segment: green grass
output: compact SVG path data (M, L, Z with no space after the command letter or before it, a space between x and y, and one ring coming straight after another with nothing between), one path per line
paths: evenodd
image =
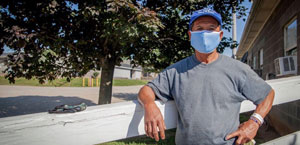
M250 117L249 114L245 113L241 113L243 114L240 114L240 123L242 123L249 120Z
M144 85L149 81L145 80L136 80L122 79L116 79L114 80L113 81L113 85L116 86L127 86L140 85Z
M160 140L157 142L153 139L145 135L136 137L129 138L121 140L119 140L111 142L99 144L97 145L175 145L175 137L176 129L169 129L171 130L166 130L165 133L166 139L164 140Z
M82 87L82 78L74 78L69 82L65 79L67 78L62 78L51 81L49 81L43 84L40 84L38 80L34 78L29 80L28 80L24 78L17 78L15 82L15 84L10 84L9 81L2 76L0 78L0 85L9 85L28 86L42 86L61 87ZM114 79L113 82L113 86L131 86L140 85L144 85L149 81L143 80L138 80L120 79ZM88 83L88 79L85 79L85 85L86 87ZM96 87L96 81L94 78L93 84L95 84L92 86ZM99 85L100 83L100 79L98 79Z

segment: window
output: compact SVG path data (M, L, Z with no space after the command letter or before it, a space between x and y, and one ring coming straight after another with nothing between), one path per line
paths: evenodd
M297 48L294 48L288 51L286 51L286 56L297 56Z
M256 69L256 56L254 54L253 59L253 69Z
M287 56L291 55L295 55L297 52L297 48L296 50L297 46L297 20L295 17L291 22L286 25L284 29L284 45L285 55Z
M259 62L260 65L261 70L263 66L263 49L260 49L259 54L260 60L260 64Z
M253 54L249 53L247 61L248 61L247 63L252 69L252 59L253 61L252 55Z

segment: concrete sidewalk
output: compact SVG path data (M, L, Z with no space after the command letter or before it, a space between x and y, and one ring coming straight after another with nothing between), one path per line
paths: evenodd
M0 118L3 117L28 114L48 111L49 109L53 109L55 106L63 104L78 104L84 102L89 106L97 105L98 101L99 89L98 87L46 87L22 86L16 86L0 85ZM118 86L113 88L113 94L112 103L120 102L124 101L128 101L136 99L139 90L142 86Z

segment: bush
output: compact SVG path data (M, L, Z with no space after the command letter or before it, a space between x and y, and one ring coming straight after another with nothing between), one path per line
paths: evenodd
M94 72L92 76L93 79L97 78L99 76L99 72Z

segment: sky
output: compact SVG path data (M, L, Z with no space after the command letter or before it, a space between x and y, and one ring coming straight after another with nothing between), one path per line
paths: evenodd
M245 21L244 21L241 19L237 19L237 25L236 23L237 29L237 41L239 44L243 31L243 30L247 20ZM248 18L248 17L251 7L252 3L247 0L246 0L241 4L244 6L249 9L246 12L246 17L244 18ZM223 53L223 54L231 57L232 55L232 50L230 48L226 48ZM230 32L224 30L224 36L227 37L231 37L232 35L232 31ZM14 50L12 50L7 47L4 48L4 53L14 52L12 51Z
M247 8L249 9L247 10L246 11L246 21L244 21L241 19L236 19L237 33L237 42L239 43L242 36L243 31L248 17L252 4L252 3L247 0L246 0L241 4ZM232 49L228 48L226 48L223 53L223 54L231 57L232 55ZM224 36L227 37L231 37L232 35L232 31L230 32L224 30Z

